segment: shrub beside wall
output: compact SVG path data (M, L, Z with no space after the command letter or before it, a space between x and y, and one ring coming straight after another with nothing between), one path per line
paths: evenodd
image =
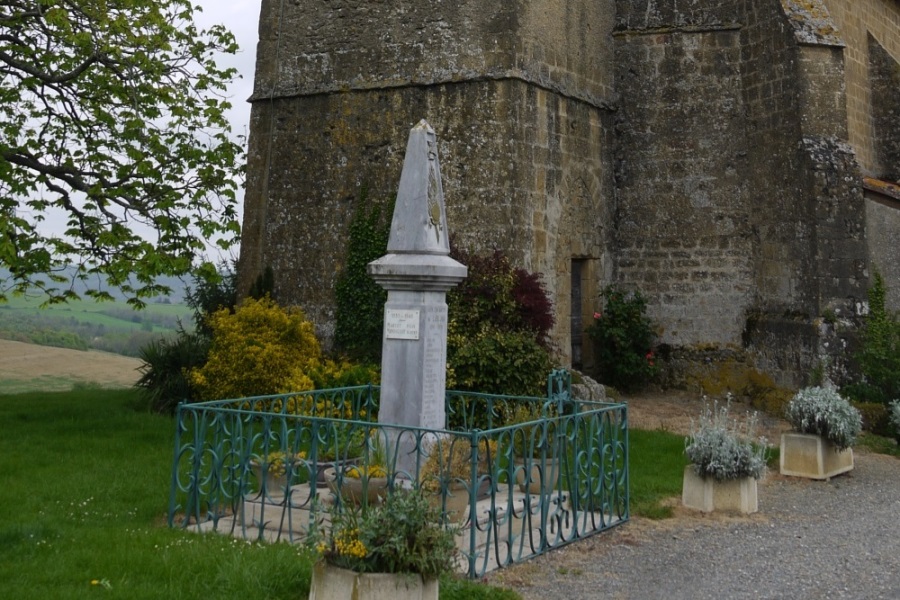
M546 392L546 378L553 366L548 335L554 323L550 301L539 275L514 267L504 253L498 250L488 256L479 256L468 253L451 242L451 256L469 268L468 277L447 294L449 316L447 358L447 388L452 389L501 394L543 396Z
M298 307L283 309L266 296L262 300L248 299L232 313L229 309L224 308L212 314L207 321L213 334L207 362L200 368L191 370L189 380L201 399L207 400L243 397L314 389L314 384L308 373L320 364L321 350L312 325Z
M597 367L596 374L600 382L622 390L630 390L647 383L657 372L656 359L653 347L655 336L652 322L646 315L646 301L639 291L629 293L615 286L607 286L602 293L602 306L594 315L593 321L586 331L594 345L594 354Z

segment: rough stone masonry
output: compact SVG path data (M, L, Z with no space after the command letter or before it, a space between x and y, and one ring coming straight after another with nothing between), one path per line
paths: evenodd
M837 377L862 312L873 268L886 276L890 306L900 308L900 268L895 247L900 226L899 127L900 4L894 0L567 0L422 2L418 0L263 0L252 112L244 229L238 277L245 288L267 265L274 269L276 299L302 305L327 343L333 330L335 280L344 262L348 224L363 185L371 198L386 200L395 194L408 126L425 116L440 138L447 214L462 245L476 252L502 248L518 265L541 273L553 299L557 324L552 335L562 363L591 370L591 350L583 335L604 286L614 283L646 294L673 384L728 360L765 373L782 385L800 385L816 365L827 362Z

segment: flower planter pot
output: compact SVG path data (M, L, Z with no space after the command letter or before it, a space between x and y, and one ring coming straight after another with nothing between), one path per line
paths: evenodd
M521 491L533 494L549 494L557 487L560 471L560 459L553 457L543 461L539 458L533 458L527 462L523 459L515 459L516 471L516 481Z
M424 580L417 574L360 573L340 568L321 560L314 565L309 596L309 600L353 599L358 600L438 600L439 590L439 579Z
M349 458L347 459L316 462L316 486L321 488L323 487L327 487L329 482L327 476L326 476L329 469L337 470L339 468L345 468L359 464L361 460L360 458Z
M692 466L688 465L684 471L682 502L685 507L705 512L720 511L729 511L747 514L758 512L757 480L751 477L746 477L734 480L718 481L712 477L702 477L695 473Z
M467 485L459 482L451 482L448 487L445 504L440 490L436 491L429 499L430 503L434 506L445 511L449 521L455 523L465 523L469 518L470 499ZM491 492L491 482L488 477L480 481L475 497L476 502L487 498Z
M388 485L388 479L385 477L363 477L358 479L349 477L345 475L342 481L340 492L345 501L350 502L360 507L364 503L371 505L383 500L389 492Z
M337 475L333 467L325 471L325 479L329 488L337 495L341 496L345 502L360 506L364 503L371 505L383 500L389 492L388 477L371 477L353 478L344 473L339 486L337 480Z
M262 495L264 489L266 497L283 497L288 487L288 478L286 473L279 475L274 474L257 461L251 461L250 466L258 482L258 493Z
M815 479L827 479L852 470L854 466L852 447L841 451L829 441L817 435L792 432L782 434L780 450L780 474Z

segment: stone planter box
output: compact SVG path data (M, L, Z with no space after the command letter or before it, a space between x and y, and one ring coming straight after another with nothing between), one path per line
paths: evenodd
M747 477L734 480L718 481L711 477L701 477L695 473L692 466L688 465L684 471L682 503L685 507L705 512L720 511L738 512L748 514L758 512L757 480L751 477Z
M828 440L816 435L792 432L782 434L780 450L780 473L784 475L823 480L852 470L854 466L852 447L841 451Z
M263 493L263 489L265 486L265 492L267 497L278 497L280 498L284 496L289 484L288 479L286 474L276 475L271 472L261 464L256 461L251 461L250 466L256 478L260 497Z
M357 506L378 504L389 494L389 483L387 477L370 477L354 478L344 473L339 487L337 480L337 474L334 468L328 468L325 472L325 478L328 487L334 494L342 497L344 501Z
M528 492L532 494L550 494L557 486L559 478L559 458L546 458L543 464L540 458L533 458L526 462L525 459L518 458L514 461L516 465L516 482L522 492Z
M421 576L409 574L359 573L334 566L320 560L314 566L309 596L309 600L329 600L342 599L369 600L439 600L439 580L423 580Z

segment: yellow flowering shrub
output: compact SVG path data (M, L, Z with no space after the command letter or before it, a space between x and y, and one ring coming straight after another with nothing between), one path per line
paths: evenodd
M312 325L298 307L282 308L267 296L259 300L249 298L232 313L226 308L212 314L207 321L213 334L207 364L189 371L189 380L202 400L222 399L310 390L315 387L309 372L320 367L321 350Z
M328 402L324 399L308 395L287 398L286 412L290 414L299 414L325 418L344 419L348 420L357 418L362 419L367 415L365 409L360 409L359 415L354 415L352 403L348 402L339 403ZM271 409L277 412L281 410L281 401L276 401Z
M359 538L360 531L358 528L340 530L335 537L334 542L335 552L341 556L351 558L365 558L367 551L365 545Z

